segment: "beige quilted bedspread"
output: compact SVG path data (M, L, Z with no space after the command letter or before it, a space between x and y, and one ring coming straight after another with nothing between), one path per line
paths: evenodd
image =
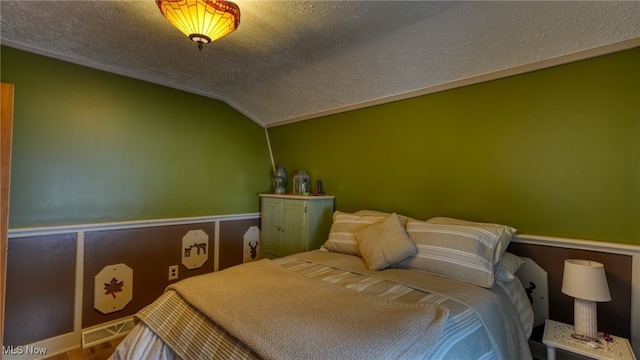
M267 359L284 359L320 358L329 359L362 358L408 358L421 357L436 343L447 320L448 310L436 304L426 303L406 303L359 293L328 283L320 283L305 276L282 268L266 259L202 276L186 279L169 287L175 290L187 301L248 346L260 356Z

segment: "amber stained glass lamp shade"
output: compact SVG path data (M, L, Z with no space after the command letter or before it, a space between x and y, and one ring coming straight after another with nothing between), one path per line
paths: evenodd
M157 0L156 2L161 12L166 19L188 37L198 44L200 51L203 45L214 41L234 31L238 28L240 21L240 9L235 3L222 0Z

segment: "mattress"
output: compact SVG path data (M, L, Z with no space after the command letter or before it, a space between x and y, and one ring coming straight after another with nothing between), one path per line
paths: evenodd
M411 358L434 359L532 359L526 340L531 332L533 316L526 294L517 279L507 282L499 281L490 290L462 282L408 269L390 269L382 271L369 271L358 257L319 251L312 251L271 261L282 268L316 281L391 301L411 304L424 303L436 304L448 309L448 317L437 342L426 352ZM142 310L136 317L138 324L116 349L112 359L137 359L144 358L167 359L255 359L262 358L260 349L253 349L184 300L177 292L169 290L150 306ZM294 358L284 353L272 358ZM287 295L281 296L285 302Z

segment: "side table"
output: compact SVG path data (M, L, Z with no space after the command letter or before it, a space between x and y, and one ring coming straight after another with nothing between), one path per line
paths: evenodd
M588 342L573 338L574 326L547 319L545 325L543 341L547 348L547 360L556 360L556 348L598 360L636 360L635 356L628 340L622 337L612 336L612 341L606 342L600 334L599 338L600 342L600 347L595 349L589 346Z

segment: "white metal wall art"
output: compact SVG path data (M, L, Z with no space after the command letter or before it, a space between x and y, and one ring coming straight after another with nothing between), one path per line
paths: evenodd
M548 277L548 273L534 261L530 258L522 257L524 263L516 273L516 275L524 287L534 312L534 327L545 324L545 320L549 317Z
M182 264L188 269L194 269L202 267L207 262L209 255L209 236L202 230L191 230L182 238Z
M104 314L108 314L117 311L121 310L132 300L133 290L133 270L123 263L104 267L94 278L94 308Z
M260 255L260 240L260 231L257 226L251 226L244 235L243 240L244 238L243 261L244 263L257 260Z

